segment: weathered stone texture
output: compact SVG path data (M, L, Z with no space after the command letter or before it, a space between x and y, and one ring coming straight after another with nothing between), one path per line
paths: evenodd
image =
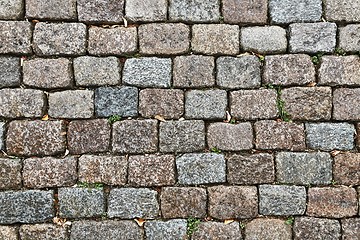
M215 22L219 21L220 15L219 9L220 5L219 0L210 0L206 1L196 0L170 0L169 5L169 19L172 21L179 21L202 22Z
M20 226L19 233L21 239L26 240L36 239L47 240L68 240L68 231L67 227L63 227L52 224L36 224L34 225L24 225Z
M5 240L18 240L18 237L17 228L12 226L0 226L0 239Z
M31 43L32 32L31 27L31 23L26 21L0 21L0 33L1 31L0 40L1 43L0 48L0 54L32 54Z
M77 10L79 17L79 21L94 23L121 23L123 20L124 2L126 1L122 0L77 0Z
M359 52L360 50L360 44L359 46L360 38L360 24L349 24L347 25L339 28L339 48L342 49L347 52Z
M21 71L20 60L18 57L2 56L0 56L0 88L7 87L12 87L19 86L20 84Z
M297 240L307 239L322 240L340 239L341 235L341 228L339 223L337 220L306 217L297 217L295 221L293 229L294 235L294 239Z
M324 3L324 8L325 18L329 21L336 21L359 22L360 20L360 2L358 1L346 0L326 0Z
M4 122L0 122L0 149L1 151L4 147L5 132L4 134L5 131L5 124Z
M267 23L267 18L268 4L267 0L254 0L250 1L236 0L222 0L222 14L226 23L242 24L246 23L251 24L263 24Z
M342 219L341 222L343 239L355 240L359 240L360 238L360 218L352 218L348 219Z
M241 240L243 239L239 225L237 222L229 223L231 224L226 224L218 222L212 222L208 221L210 222L204 222L200 223L197 230L193 232L192 239L200 240L215 239L224 239Z
M268 239L287 240L291 240L292 238L292 230L291 225L287 225L284 220L279 219L263 218L265 219L260 218L259 219L255 219L250 222L246 224L245 230L246 240Z
M142 21L140 22L161 21L165 21L167 18L167 9L168 1L166 0L134 0L126 2L125 12L126 14L126 18L133 22Z
M23 0L4 0L0 2L0 19L9 20L15 20L19 19L23 16L23 12L24 4Z
M335 156L334 160L333 173L335 182L339 184L350 185L360 185L360 154L356 153L343 153Z
M21 160L17 159L0 158L0 188L1 190L6 189L17 189L21 187L21 178L22 164Z
M355 121L353 120L359 121L360 119L360 88L351 89L347 88L342 88L338 89L335 89L333 93L333 103L334 107L333 112L333 118L336 120L350 120Z
M26 0L26 17L35 19L58 20L76 20L77 16L76 7L76 0L64 0L60 1L54 0Z
M187 223L185 219L173 219L175 220L161 221L149 221L145 223L145 231L146 237L148 240L169 239L187 239Z

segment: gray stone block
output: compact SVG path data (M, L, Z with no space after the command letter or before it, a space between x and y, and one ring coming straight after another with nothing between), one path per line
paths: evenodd
M123 0L77 0L77 9L79 21L90 23L122 23L123 19L123 16L125 1Z
M26 0L26 18L36 19L57 20L77 20L77 15L76 7L77 3L76 0L64 0L60 1L54 0Z
M198 227L198 230L194 231L193 236L192 234L192 239L224 239L241 240L243 239L239 225L239 223L235 221L235 222L229 224L225 224L221 222L214 222L210 221L208 222L201 222Z
M268 16L268 0L254 0L250 1L236 0L226 0L222 2L222 14L224 18L224 22L228 23L239 24L266 24Z
M18 57L2 56L0 58L0 88L7 87L15 87L20 85L21 69L20 63L20 59Z
M21 239L28 240L34 239L49 240L68 240L68 230L70 230L66 227L59 226L52 224L37 224L33 225L21 225L19 231L19 235Z
M17 227L11 226L0 226L0 239L5 240L18 240L18 231Z
M4 122L0 122L0 150L4 149L4 148L5 144L4 146L5 132L5 124Z
M21 187L22 180L21 176L22 168L22 161L19 159L0 158L0 189L5 190L13 189L17 189Z
M137 22L137 21L141 22L162 21L166 21L167 17L167 9L168 1L166 0L134 0L126 2L125 12L126 14L126 18L130 20L130 21Z
M259 219L255 219L250 222L246 224L245 231L246 239L252 240L263 239L291 240L292 238L292 231L291 224L286 224L285 225L284 220L280 219L262 218L257 218Z
M7 20L15 20L20 19L23 15L24 4L23 0L5 0L0 2L0 19Z
M349 88L338 88L340 89L335 89L333 92L333 119L338 120L342 120L359 121L360 119L360 88L355 88L353 89Z
M345 22L359 22L360 20L360 2L356 1L348 0L326 0L324 3L324 9L325 17L327 21Z
M311 239L315 240L334 239L340 239L341 235L341 227L339 221L334 219L328 219L308 217L297 217L295 220L293 230L295 240L296 239Z
M360 42L360 24L349 24L347 25L339 28L339 48L342 49L347 52L358 52L360 51L360 47L358 43Z
M0 42L2 43L0 47L0 54L20 54L27 55L32 53L31 45L32 31L31 27L31 23L26 21L0 21L0 32L2 33L0 36Z
M145 223L145 234L147 238L147 239L151 240L166 239L187 239L187 223L185 219L172 219L174 220L162 221L149 221Z
M341 222L343 239L352 239L356 240L359 239L360 233L360 218L350 218L348 219L342 219Z
M172 21L208 22L218 22L220 17L220 4L219 0L210 0L206 1L192 0L185 0L187 1L179 0L170 0L169 5L169 19Z

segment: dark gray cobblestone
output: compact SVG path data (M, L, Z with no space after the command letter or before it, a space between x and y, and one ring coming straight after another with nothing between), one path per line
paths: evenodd
M65 0L61 1L53 0L26 0L26 17L31 18L37 19L58 20L76 20L77 16L76 8L77 2L76 0Z
M59 226L52 224L38 224L34 225L22 225L19 230L19 232L20 238L25 240L30 239L52 240L68 240L68 230L70 230L66 227Z
M23 15L24 4L23 0L8 0L0 2L0 19L4 19L9 20L9 19L14 20L20 19Z
M17 189L21 187L21 183L22 179L21 175L22 167L22 161L18 159L0 158L0 189Z
M173 219L175 220L161 221L150 221L146 223L145 224L145 230L146 238L150 240L165 239L186 239L187 237L187 225L186 220L182 219Z
M31 43L31 35L32 37L31 23L24 21L0 21L0 32L2 33L0 36L0 42L2 43L0 46L0 54L32 54Z
M18 57L14 57L0 56L0 88L7 87L13 87L18 86L20 85L21 71L20 60Z
M77 0L77 9L79 21L85 22L96 23L120 23L124 20L122 18L123 16L124 5L125 0L112 0L108 1L104 0Z

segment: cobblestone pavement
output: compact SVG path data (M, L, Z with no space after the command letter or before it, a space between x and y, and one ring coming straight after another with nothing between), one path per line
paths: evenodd
M0 150L0 240L103 240L126 239L137 240L206 239L285 240L296 239L311 240L360 239L359 197L360 193L360 117L360 1L347 0L63 0L0 0Z

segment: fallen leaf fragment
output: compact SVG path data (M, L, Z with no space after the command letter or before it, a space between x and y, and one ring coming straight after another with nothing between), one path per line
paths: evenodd
M229 220L226 220L225 219L224 224L229 224L234 222L234 220L232 219L227 219Z
M49 120L49 116L48 115L44 115L41 120L46 121L48 121Z
M125 29L128 25L128 23L126 19L126 18L123 17L124 25Z
M141 227L144 225L145 221L144 219L140 218L136 219L133 220Z
M159 115L155 115L155 119L160 120L158 121L165 122L166 121L163 117Z
M335 150L334 150L330 152L331 156L334 157L339 154L341 153L341 151Z
M229 112L227 110L226 113L226 121L225 122L229 123L230 122L232 117L231 116Z

